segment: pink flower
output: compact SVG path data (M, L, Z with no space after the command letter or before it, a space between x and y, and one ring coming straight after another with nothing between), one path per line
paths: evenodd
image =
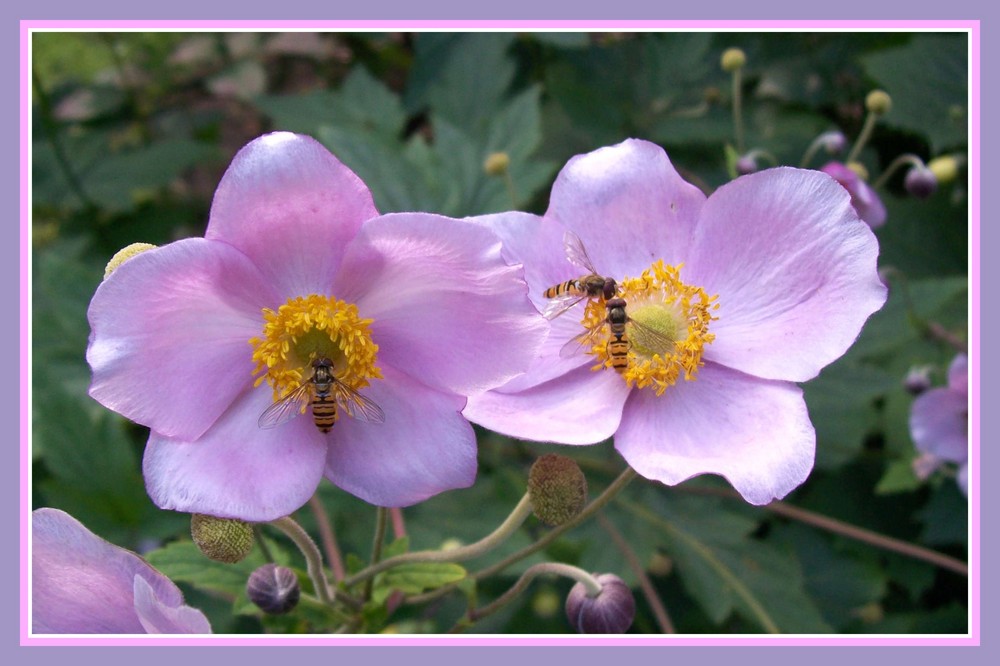
M627 363L620 369L604 299L596 298L553 319L551 334L531 369L505 386L471 399L465 413L472 421L514 437L567 444L591 444L614 436L616 448L639 474L671 485L703 473L723 474L750 503L763 504L788 493L807 478L814 460L815 436L798 382L806 381L843 354L854 341L867 317L883 305L887 293L876 272L877 242L869 227L859 220L844 189L824 173L781 167L743 176L723 186L709 197L680 177L661 148L645 141L630 140L571 159L556 179L545 217L505 215L485 220L503 237L505 251L525 265L526 278L537 307L548 307L542 291L588 272L568 261L563 248L566 229L580 238L597 272L617 280L627 315ZM585 344L569 343L583 332Z
M949 366L947 386L928 390L916 398L912 404L909 424L912 437L917 449L923 454L914 461L914 468L919 478L926 478L943 463L950 462L958 465L957 482L963 493L968 494L968 360L966 354L958 354Z
M256 521L278 518L304 505L323 477L372 504L391 507L413 504L445 490L472 485L477 469L474 431L461 415L467 395L499 385L523 371L548 329L527 298L521 269L502 260L499 239L483 225L429 214L403 213L379 217L367 186L315 140L286 132L258 137L239 152L217 188L205 237L181 240L134 256L116 269L97 290L89 310L92 332L87 357L94 373L90 394L105 406L152 429L143 460L147 491L160 508ZM263 412L296 389L302 389L285 410Z
M75 634L211 633L209 622L201 611L184 604L183 595L174 583L135 554L97 537L71 516L57 509L43 508L32 512L32 631L37 634Z
M885 222L887 214L884 205L877 194L857 172L840 162L830 162L819 169L836 179L850 194L852 204L857 212L858 216L874 229L882 226Z

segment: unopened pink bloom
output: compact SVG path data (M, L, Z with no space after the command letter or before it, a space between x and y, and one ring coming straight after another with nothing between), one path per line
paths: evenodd
M498 386L524 370L547 329L528 300L521 269L503 261L498 237L482 225L428 214L407 213L379 216L367 186L313 138L277 132L254 140L239 152L216 190L205 238L186 239L136 255L117 268L97 290L89 310L92 333L87 356L94 373L90 394L105 406L152 429L142 463L148 492L160 508L256 521L280 518L305 504L323 477L372 504L391 507L413 504L445 490L472 485L476 472L476 436L461 414L467 395ZM285 414L306 413L295 419L261 417L269 405L311 382L321 359L328 361L338 384L327 383L330 401L348 390L375 407L338 407L336 424L323 434L310 416L310 391Z
M201 611L184 604L183 595L174 583L135 554L99 538L71 516L56 509L42 508L32 512L32 631L37 634L76 634L211 633L209 622Z
M947 386L928 390L916 398L912 404L909 425L912 438L918 451L922 454L915 462L915 471L921 478L925 478L944 462L955 463L958 467L956 479L963 493L968 493L968 360L966 354L958 354L949 366Z
M582 353L566 354L567 342L589 328L600 333L601 300L578 306L554 319L548 339L530 371L502 387L471 399L465 413L472 421L514 437L567 444L592 444L613 436L617 450L640 475L672 485L705 472L725 476L748 501L760 505L787 494L807 478L814 461L815 435L798 382L807 381L849 349L867 318L884 304L887 291L877 276L877 242L869 227L859 219L845 190L825 173L780 167L737 178L708 197L681 178L660 146L635 139L570 159L555 181L545 217L504 215L484 219L504 238L505 252L522 263L535 305L545 309L544 290L587 272L568 261L563 246L567 229L581 239L596 271L620 282L630 318L671 338L666 347L628 323L628 366L619 374L601 339Z
M885 207L878 195L870 185L853 170L841 162L829 162L819 170L835 178L850 194L852 203L859 217L874 229L884 225L887 215Z

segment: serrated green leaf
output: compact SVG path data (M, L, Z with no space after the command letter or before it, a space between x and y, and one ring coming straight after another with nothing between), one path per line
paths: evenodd
M617 500L626 508L644 520L659 533L662 547L676 562L683 586L716 624L720 624L734 611L766 632L805 633L830 632L831 628L823 619L814 603L805 592L803 574L794 554L771 543L760 542L745 536L747 528L754 523L745 517L716 506L710 512L711 498L682 498L671 494L669 499L655 503L656 510L630 501Z
M382 604L393 591L397 590L406 594L417 594L457 582L465 578L467 574L465 569L458 564L445 562L422 562L402 564L392 568L377 577L375 583L372 596L373 603Z

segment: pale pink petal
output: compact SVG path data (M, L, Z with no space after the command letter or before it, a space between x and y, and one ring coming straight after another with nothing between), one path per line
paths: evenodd
M699 373L697 380L676 385L659 398L649 389L633 391L625 407L621 425L615 437L615 446L631 466L642 476L671 486L699 474L716 474L725 477L749 503L762 505L783 497L806 479L813 465L815 450L815 435L800 388L791 383L762 380L713 364L707 364Z
M464 413L469 420L494 431L516 438L564 444L593 444L611 437L621 422L623 408L630 389L616 372L609 370L593 371L589 362L586 367L581 367L538 385L511 393L505 392L505 388L470 397Z
M952 462L964 462L968 456L968 410L967 395L949 388L937 388L925 392L916 398L912 404L909 424L911 435L918 450Z
M182 622L160 622L159 629L165 633L207 633L211 631L208 621L201 612L183 605L183 595L173 583L135 554L99 538L71 516L57 509L42 508L32 512L32 629L34 633L127 634L147 633L137 613L134 592L136 578L140 579L161 608L179 611L175 618Z
M384 367L384 379L375 381L361 393L381 406L386 422L379 424L368 423L341 416L330 433L331 443L326 460L326 477L339 487L374 505L388 507L409 506L446 490L472 486L476 475L476 441L473 429L461 414L466 399L435 390L391 367Z
M151 433L144 455L143 468L148 493L159 508L258 522L269 521L289 514L304 505L315 491L321 479L328 440L314 425L308 412L291 421L272 429L260 429L257 424L259 416L273 400L271 389L264 385L241 395L230 409L198 441L186 442Z
M572 158L559 174L553 186L546 218L554 219L578 234L599 273L618 279L637 276L653 262L661 258L668 263L683 261L705 197L704 193L680 177L661 146L641 140L630 139L621 143Z
M377 215L371 193L363 181L313 138L284 132L274 132L250 142L236 156L217 187L205 238L226 241L243 251L263 272L276 291L286 298L313 293L327 294L332 283L345 247L365 221Z
M857 218L843 189L829 177L819 172L779 167L742 177L719 188L705 204L681 277L685 282L703 287L709 295L718 295L718 320L710 326L717 339L706 347L704 358L761 377L801 382L816 376L823 367L841 356L853 343L867 318L884 304L887 290L877 276L878 243L870 229Z
M956 481L960 489L964 495L968 496L968 462L961 464L958 469L956 477Z
M136 615L146 632L151 634L198 633L211 633L210 627L206 618L199 610L183 605L178 606L165 603L157 596L156 591L143 576L135 575L133 591Z
M499 238L483 225L429 214L405 213L380 217L367 223L349 248L335 286L336 296L357 304L361 316L375 320L371 327L373 341L379 346L378 360L441 390L467 395L498 386L526 370L546 337L549 326L529 300L521 266L509 266L502 258Z
M89 393L101 404L166 436L194 439L201 435L252 381L253 364L248 339L261 334L263 323L261 307L274 304L276 296L247 257L224 243L189 238L138 255L125 262L99 286L88 311L92 333L86 357L94 373Z

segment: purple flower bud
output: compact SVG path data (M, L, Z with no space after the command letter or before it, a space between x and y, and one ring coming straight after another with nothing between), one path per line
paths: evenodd
M735 165L736 170L739 175L746 175L758 171L759 167L755 158L752 155L748 154L738 158Z
M843 133L837 130L832 130L820 136L821 144L827 153L832 154L838 154L845 150L847 143L847 138Z
M930 196L937 188L937 179L933 171L925 166L916 166L909 171L905 177L904 182L905 188L910 195L920 199L924 199Z
M915 366L910 369L903 381L904 388L910 393L914 395L918 395L931 388L931 381L930 374L932 369L931 366Z
M577 583L569 592L566 602L567 617L571 625L578 633L595 634L609 633L614 634L625 633L631 626L635 616L635 601L630 589L621 578L612 573L594 575L596 579L602 586L602 591L593 597L587 597L587 587L582 583Z
M275 615L289 612L296 606L300 598L300 588L297 576L292 570L272 563L268 563L258 568L252 573L247 582L246 591L249 599L266 613Z

